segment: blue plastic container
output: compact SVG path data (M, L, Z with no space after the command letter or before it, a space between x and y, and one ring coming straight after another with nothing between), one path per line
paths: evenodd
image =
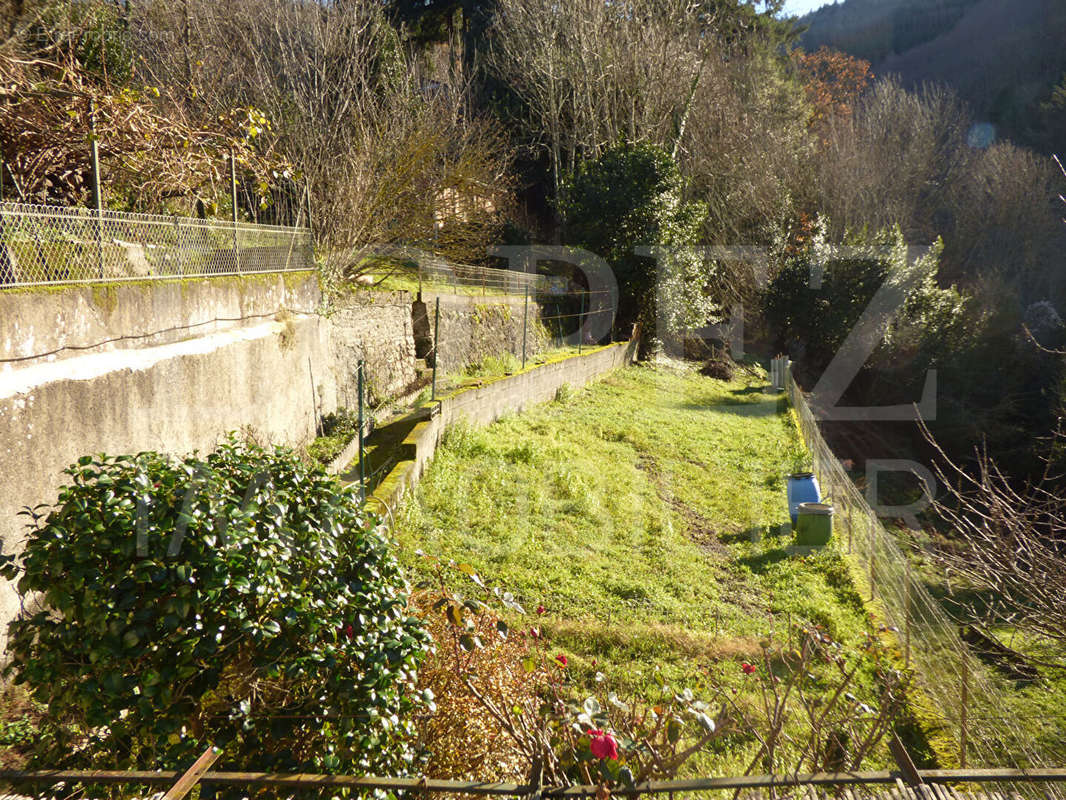
M792 526L796 527L798 514L798 506L802 503L819 503L822 499L817 481L813 473L807 472L789 474L787 481L787 500Z

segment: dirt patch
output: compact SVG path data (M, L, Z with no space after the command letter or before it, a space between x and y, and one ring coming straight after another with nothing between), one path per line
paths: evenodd
M636 463L637 468L646 473L654 485L661 500L668 505L683 522L690 539L694 542L707 554L719 558L729 558L731 554L720 538L719 532L710 520L685 504L669 491L654 459L647 456L641 456Z
M732 381L736 372L736 364L726 356L721 356L709 359L702 364L699 370L700 374L715 379L723 381Z

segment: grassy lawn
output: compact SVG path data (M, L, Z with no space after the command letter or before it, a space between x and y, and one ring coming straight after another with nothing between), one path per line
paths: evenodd
M726 384L684 369L639 367L613 373L588 388L481 430L451 430L413 498L401 510L396 529L404 559L415 573L426 568L415 549L472 564L485 579L509 589L530 609L542 604L547 612L537 620L557 650L567 654L577 680L590 684L597 670L619 691L639 690L657 668L672 687L745 689L741 660L758 661L761 639L772 631L785 636L790 623L817 623L845 645L859 645L870 625L841 557L830 551L800 558L785 552L791 540L778 529L786 521L785 476L805 463L806 454L779 397L765 394L766 376L753 374ZM692 766L724 774L743 772L752 753L750 742Z

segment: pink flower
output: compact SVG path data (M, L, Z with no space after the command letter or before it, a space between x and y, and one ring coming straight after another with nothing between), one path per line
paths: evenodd
M546 608L542 605L538 605L536 612L538 615L542 615L546 613Z
M747 662L742 662L741 667L744 674L749 675L754 674L757 670L755 666Z
M599 729L592 729L587 732L590 739L590 750L593 756L600 759L618 760L618 755L617 742L611 734Z
M535 640L540 638L540 632L538 628L532 627L529 631L530 636Z
M559 666L565 668L568 664L568 660L566 656L562 654L557 654L555 660Z

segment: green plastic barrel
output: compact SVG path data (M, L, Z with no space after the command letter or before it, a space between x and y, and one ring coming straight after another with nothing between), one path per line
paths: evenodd
M797 510L796 536L795 541L797 545L814 547L828 545L832 535L832 520L834 511L832 506L824 503L806 502L798 505Z

